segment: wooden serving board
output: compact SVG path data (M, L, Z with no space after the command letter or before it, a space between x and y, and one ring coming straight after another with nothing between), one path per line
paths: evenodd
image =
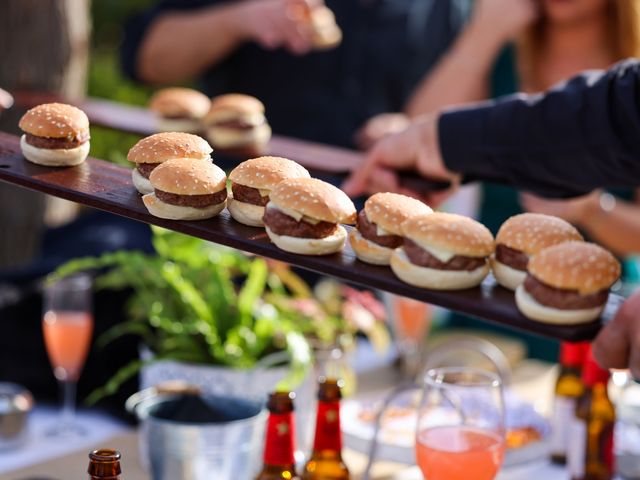
M258 255L283 261L299 267L371 288L378 289L433 304L503 325L553 338L570 341L590 340L595 337L601 326L600 322L577 326L561 326L547 325L528 320L517 311L512 293L496 285L490 276L481 287L457 292L445 292L425 290L407 285L397 279L389 268L373 266L358 261L348 244L343 253L320 257L305 256L287 253L273 246L263 229L244 226L232 220L226 211L216 218L203 221L170 221L154 217L148 213L131 181L130 170L101 160L91 159L77 167L59 169L37 166L25 160L20 153L19 140L16 136L0 133L0 180L69 200L83 205L180 232ZM603 318L608 319L614 314L622 301L620 297L612 295Z

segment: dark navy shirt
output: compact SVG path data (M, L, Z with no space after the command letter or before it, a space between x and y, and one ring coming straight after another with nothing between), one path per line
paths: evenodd
M401 111L413 89L450 45L463 25L470 0L326 0L327 5L334 11L338 25L342 28L344 37L340 46L333 50L296 57L284 50L268 51L253 43L245 44L227 59L204 74L200 81L200 89L212 96L223 93L238 92L256 96L265 103L268 118L275 133L347 147L353 146L353 134L368 118L383 112ZM122 51L122 65L131 77L136 78L136 58L142 41L149 27L158 16L170 11L193 10L226 3L230 0L163 0L154 7L133 19L127 26Z

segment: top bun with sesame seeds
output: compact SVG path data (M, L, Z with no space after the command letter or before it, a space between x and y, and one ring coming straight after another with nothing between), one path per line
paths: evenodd
M573 241L549 247L539 252L529 261L528 272L525 282L518 287L516 293L516 301L519 309L528 318L546 323L563 324L574 324L590 322L598 318L607 301L610 287L618 280L621 272L620 264L610 252L592 243Z
M534 213L524 213L509 218L501 227L496 238L496 253L492 261L493 272L497 280L503 287L514 290L525 280L529 258L547 247L570 241L582 241L583 237L576 228L564 220L553 216Z
M162 132L146 137L137 142L129 151L126 159L134 163L148 163L159 164L171 159L179 158L202 159L208 159L213 150L207 141L196 135L180 132Z
M83 162L88 155L90 148L89 120L83 111L73 106L59 103L52 103L39 105L27 111L20 120L19 126L25 134L21 137L21 150L26 159L37 164L56 167L77 165Z

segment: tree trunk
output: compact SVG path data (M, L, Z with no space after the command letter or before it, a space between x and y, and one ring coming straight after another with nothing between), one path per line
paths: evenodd
M69 98L81 98L85 95L90 35L90 0L0 0L0 50L2 57L0 68L0 86L9 91L28 91L54 93ZM45 212L53 207L53 217L59 217L61 209L68 210L69 206L44 195L4 184L0 185L0 225L0 268L18 267L31 260L39 245L44 225ZM18 134L17 122L22 113L15 107L0 116L0 129Z

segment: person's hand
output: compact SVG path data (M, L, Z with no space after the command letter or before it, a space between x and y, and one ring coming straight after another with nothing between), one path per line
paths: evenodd
M562 218L572 224L579 226L583 224L591 212L599 206L601 191L597 190L590 194L572 199L566 200L545 199L528 193L522 193L520 201L524 209L530 212L551 215Z
M311 34L308 24L311 9L323 4L323 0L245 0L239 4L236 10L236 23L242 37L249 41L253 41L265 49L272 50L284 48L294 54L301 55L308 53L313 47Z
M603 368L630 369L633 377L640 380L640 291L637 291L624 302L614 319L603 328L593 344L593 351L596 359Z
M535 0L480 0L476 2L473 16L471 22L471 26L482 31L484 35L491 35L501 42L507 42L512 40L524 30L529 25L535 21L539 14L539 8Z
M377 142L388 135L399 132L406 129L410 124L410 120L408 116L402 113L383 113L370 118L357 132L355 138L356 145L363 150L368 150Z

